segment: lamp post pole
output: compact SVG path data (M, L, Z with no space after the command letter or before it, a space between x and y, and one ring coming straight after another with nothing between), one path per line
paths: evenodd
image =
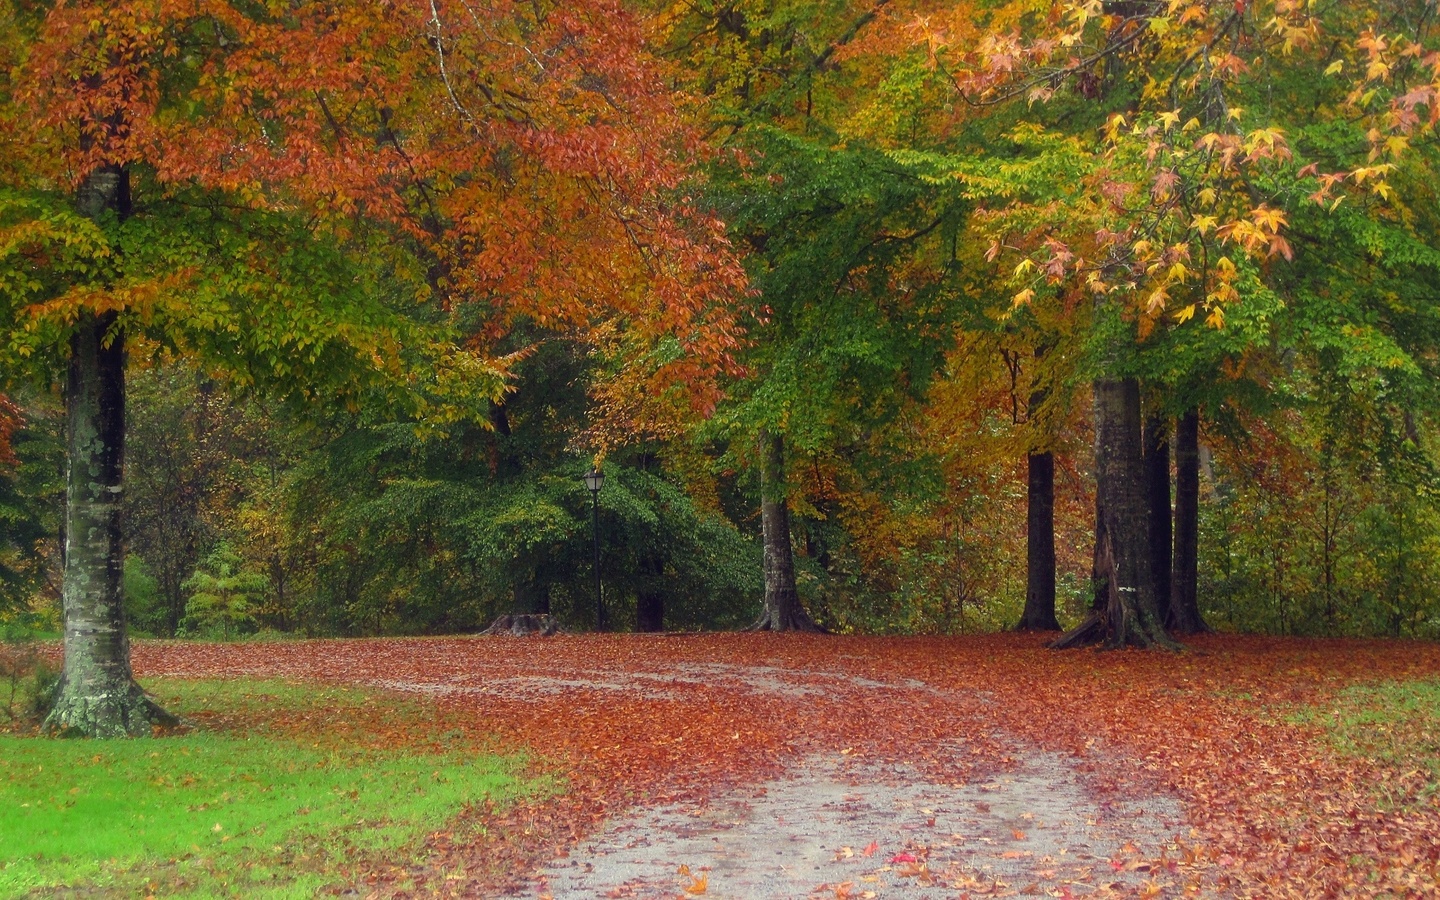
M598 533L598 494L604 482L604 473L597 468L584 475L584 483L592 496L593 570L596 602L596 623L597 631L604 631L607 625L603 598L600 565L600 547Z

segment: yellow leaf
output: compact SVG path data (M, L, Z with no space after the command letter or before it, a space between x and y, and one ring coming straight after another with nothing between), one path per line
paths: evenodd
M708 889L708 873L704 873L698 878L694 879L693 883L684 889L686 893L697 896L705 894Z
M1324 74L1328 76L1341 72L1344 67L1344 60L1340 59L1333 62L1325 69Z
M1195 304L1192 303L1178 310L1175 315L1177 323L1184 323L1194 316L1197 308Z

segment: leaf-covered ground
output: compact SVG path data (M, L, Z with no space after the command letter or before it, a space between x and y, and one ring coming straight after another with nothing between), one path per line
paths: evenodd
M1098 796L1124 800L1162 794L1178 799L1189 822L1156 860L1124 863L1151 876L1123 890L1139 894L1287 898L1440 896L1440 804L1423 758L1395 752L1358 754L1326 727L1326 711L1355 705L1355 686L1440 679L1440 646L1416 643L1216 637L1194 639L1187 654L1050 652L1032 635L946 639L853 638L755 634L748 635L415 639L237 644L141 643L134 656L139 675L251 675L315 678L425 692L442 702L446 718L531 750L569 780L565 794L498 814L481 806L469 812L484 827L432 835L424 859L357 874L357 882L378 894L494 895L508 889L534 889L534 874L550 860L632 807L698 800L762 781L819 752L904 762L931 777L953 781L991 778L1028 751L1062 753Z

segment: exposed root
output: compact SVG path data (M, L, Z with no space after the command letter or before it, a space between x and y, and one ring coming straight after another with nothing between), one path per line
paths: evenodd
M1092 611L1082 622L1047 645L1051 649L1063 649L1100 644L1106 639L1107 631L1105 618L1100 611Z
M134 680L110 690L98 689L80 690L71 686L62 678L56 689L56 703L42 725L42 731L55 736L103 738L151 736L156 728L175 728L182 724L181 718L159 706Z
M524 614L520 615L501 615L486 629L478 634L485 635L500 635L527 636L531 635L548 636L558 633L559 629L558 621L550 614Z
M759 619L744 631L750 632L771 631L777 632L796 631L809 633L828 634L828 630L817 624L797 603L787 615L776 615L773 610L767 608L762 613Z
M1047 645L1051 649L1068 649L1078 647L1100 645L1100 649L1108 650L1129 648L1181 651L1185 647L1169 636L1163 628L1145 629L1132 616L1123 617L1117 627L1113 627L1108 616L1101 610L1092 610L1085 620Z

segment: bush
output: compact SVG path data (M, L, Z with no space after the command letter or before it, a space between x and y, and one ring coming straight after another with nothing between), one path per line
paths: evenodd
M37 726L50 711L59 676L54 667L40 653L32 630L26 626L13 623L4 623L0 628L0 712L5 716L4 725L11 729Z

